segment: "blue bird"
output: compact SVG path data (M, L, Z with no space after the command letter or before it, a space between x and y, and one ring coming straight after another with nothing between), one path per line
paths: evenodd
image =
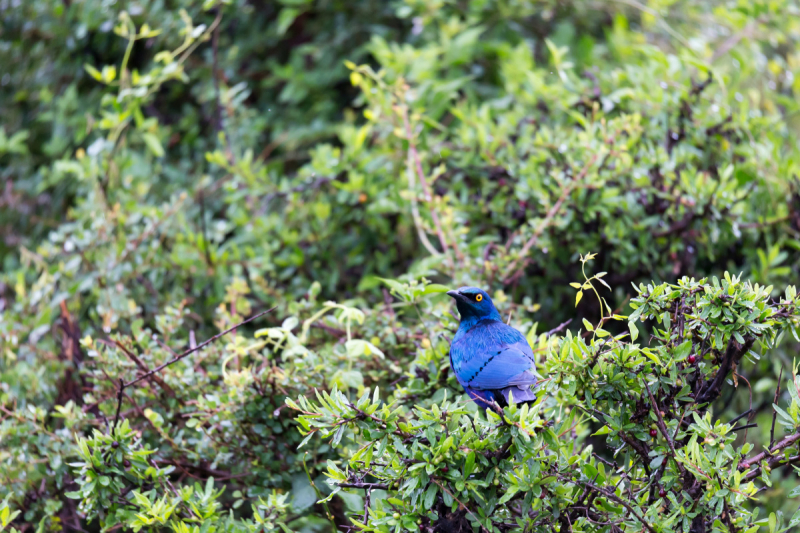
M503 322L491 299L485 291L474 287L464 287L446 293L455 300L461 318L459 327L450 347L450 362L455 375L467 394L481 407L488 408L493 401L504 407L509 403L509 394L513 393L513 403L518 403L535 400L536 396L532 389L536 384L534 355L526 339L519 331Z

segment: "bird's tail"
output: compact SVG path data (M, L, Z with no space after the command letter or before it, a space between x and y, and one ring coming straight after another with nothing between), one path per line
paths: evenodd
M529 385L523 387L517 386L503 388L501 392L507 403L512 403L509 397L510 393L513 394L513 402L517 404L536 400L536 394Z

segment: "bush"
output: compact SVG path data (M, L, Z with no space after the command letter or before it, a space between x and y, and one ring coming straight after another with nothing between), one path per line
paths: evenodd
M0 342L0 527L18 530L330 531L334 529L453 531L783 531L797 524L798 386L793 352L798 316L793 274L800 263L796 180L798 67L796 7L784 2L721 4L471 1L326 2L180 1L153 4L30 0L3 4L0 63L14 66L0 80L0 175L4 178ZM482 413L467 401L449 370L448 346L457 323L443 291L464 284L483 286L536 351L543 383L537 403Z

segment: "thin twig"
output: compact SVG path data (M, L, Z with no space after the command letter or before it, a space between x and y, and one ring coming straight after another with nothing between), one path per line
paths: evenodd
M408 110L406 106L402 106L402 114L405 131L408 143L409 175L409 179L410 185L413 185L414 170L420 181L426 201L430 204L430 211L443 253L447 253L448 247L436 209L432 204L432 197L422 167L420 158L413 139L412 132L408 115ZM434 255L439 255L439 253L430 243L424 233L422 227L417 228L424 246ZM412 210L416 210L416 197L412 186L411 191L412 197ZM417 210L415 214L415 221L419 222L419 214Z
M547 338L548 337L560 332L564 329L571 323L572 319L568 319L568 320L562 323L555 328L551 329L545 334Z
M206 260L207 266L213 268L214 264L213 260L210 254L210 242L207 235L206 215L205 204L205 193L201 190L199 194L200 214L204 256Z
M367 488L365 492L364 515L362 523L366 525L368 523L371 492L371 488Z
M753 457L740 463L739 468L740 470L744 470L755 464L757 464L768 456L771 462L774 458L780 460L781 456L773 457L774 453L792 445L800 440L800 431L784 438L773 447L760 453Z
M524 258L520 271L527 264L528 260L526 256L531 248L537 243L539 238L546 228L550 226L552 220L559 211L562 205L574 190L585 177L591 167L597 159L596 153L589 160L575 179L565 186L560 196L551 208L546 215L544 220L539 224L531 237L523 246L517 259L513 260L507 269L504 283L508 283L512 278L516 278L519 274L515 270L520 259Z
M330 522L333 527L333 531L337 531L337 526L335 522L334 517L330 510L328 505L327 500L322 494L312 478L306 462L306 457L308 456L308 452L305 453L302 460L304 469L309 483L315 492L317 496L318 500L321 500L326 513L326 515Z
M745 337L745 344L739 345L732 336L729 340L723 360L715 376L698 394L696 403L700 404L709 402L718 397L723 383L729 372L734 361L738 362L742 355L750 349L755 341L755 337Z
M586 488L593 490L618 503L627 509L630 513L634 515L639 522L649 531L652 533L656 533L655 529L628 503L623 499L614 494L588 482L566 478L566 479L582 485Z
M145 363L137 356L129 350L120 342L113 339L112 343L117 347L142 371L146 373L150 371ZM152 378L165 392L171 396L175 396L175 393L173 389L157 375L153 375Z
M152 370L127 383L121 378L119 380L119 387L117 393L117 407L114 422L111 427L111 431L116 428L120 417L121 406L124 392L125 389L153 376L165 368L201 349L211 343L233 331L237 328L258 318L274 310L277 307L273 307L245 320L210 338L204 342L187 350Z
M125 385L124 381L121 377L119 380L119 387L117 395L117 407L115 416L113 424L111 428L112 432L117 426L119 420L121 408L123 393L124 393Z
M671 451L674 461L682 475L684 472L684 467L677 459L677 454L673 443L656 401L645 378L644 382L650 401L651 405L657 416L658 426L662 434L666 440Z
M775 427L777 415L777 411L773 406L773 414L770 433L770 439L768 449L771 449L775 441L774 436ZM781 368L779 378L774 397L773 404L777 404L780 392L781 381L782 379L783 368Z
M750 38L754 35L758 21L751 21L740 31L726 39L713 54L709 62L712 63L729 52L733 48L743 39Z
M451 492L446 488L437 480L435 478L431 478L432 483L433 482L442 489L442 491L447 493L473 517L478 524L481 523L479 518L462 502Z
M352 482L346 482L344 483L337 483L337 486L344 488L348 488L367 489L371 490L375 489L380 490L388 490L390 487L390 485L386 483L374 483Z
M193 348L188 349L176 357L166 362L147 373L130 382L124 384L124 388L134 385L156 373L188 356L229 333L246 324L274 310L277 307L273 307L241 322L210 338Z
M749 409L739 415L732 420L728 422L731 425L735 424L736 422L750 414L752 411L752 409Z

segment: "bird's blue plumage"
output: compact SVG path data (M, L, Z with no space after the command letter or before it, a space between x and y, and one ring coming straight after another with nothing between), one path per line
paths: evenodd
M467 394L484 408L494 401L501 405L508 402L511 393L515 403L534 400L536 396L531 387L536 384L534 355L526 339L519 331L505 324L485 291L472 287L464 287L447 293L456 300L461 319L459 327L450 347L450 362L455 375Z

